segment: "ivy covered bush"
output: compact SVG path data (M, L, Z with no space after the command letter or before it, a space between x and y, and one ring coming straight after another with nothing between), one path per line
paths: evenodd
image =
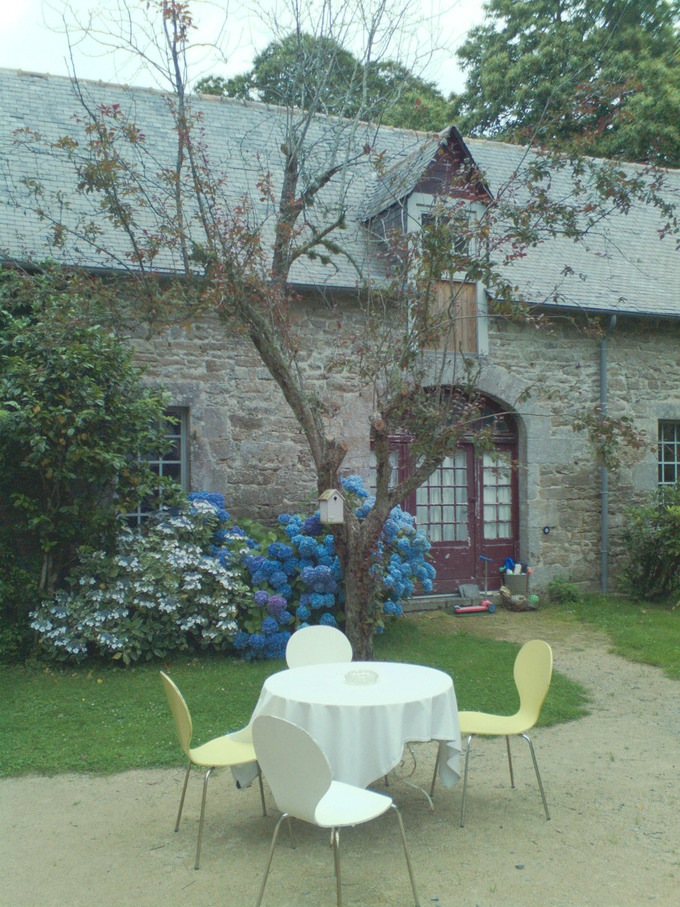
M124 660L125 664L144 658L160 658L185 650L233 653L246 658L283 658L292 631L310 624L342 625L344 600L341 565L336 555L334 537L320 521L318 512L309 516L282 514L271 529L244 519L240 525L231 519L221 494L203 492L190 494L187 507L157 519L142 533L122 532L112 555L99 551L86 552L70 579L69 587L30 615L44 653L57 660L76 661L95 656ZM413 517L398 507L389 515L375 553L373 569L379 590L376 599L378 633L384 628L386 618L400 616L403 602L412 595L418 583L425 592L431 590L435 571L425 558L430 545L424 533L416 531ZM342 480L346 497L360 518L364 518L374 504L357 475Z
M28 615L38 602L61 588L85 544L109 549L118 531L120 514L132 512L146 499L162 493L165 502L173 501L174 488L167 478L161 478L149 467L149 460L165 450L164 413L167 402L163 391L143 381L143 371L135 366L132 348L99 320L96 309L105 289L97 279L46 266L36 273L25 273L18 268L0 267L0 658L27 655L32 641Z

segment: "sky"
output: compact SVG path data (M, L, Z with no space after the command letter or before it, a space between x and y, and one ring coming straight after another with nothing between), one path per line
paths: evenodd
M404 31L412 40L405 53L406 60L418 74L436 83L445 95L464 88L464 76L456 64L455 49L464 39L469 29L483 20L482 0L411 0L411 19ZM61 0L6 0L0 22L0 67L69 76L69 44L64 28L65 3ZM194 15L199 26L195 33L199 42L213 41L226 17L226 27L223 31L225 60L217 62L213 53L203 48L194 52L191 73L197 77L211 73L224 76L231 76L248 69L254 54L268 45L273 33L267 23L273 12L275 0L260 0L258 7L247 8L245 3L199 0L195 5ZM153 79L122 56L87 41L79 41L72 30L73 58L79 78L152 86ZM73 21L73 12L83 22L91 11L100 6L110 11L118 5L118 0L109 0L100 4L95 0L71 0L67 16ZM144 0L129 0L129 6L144 6Z

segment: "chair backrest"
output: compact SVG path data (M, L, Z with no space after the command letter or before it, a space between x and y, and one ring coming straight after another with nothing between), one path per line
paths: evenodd
M278 808L291 816L314 823L316 807L331 785L332 771L327 758L319 746L305 730L281 718L266 715L257 717L252 724L253 742L258 763L270 787Z
M516 658L514 668L514 678L520 698L520 712L527 716L528 726L533 726L537 720L550 686L553 666L553 659L552 650L548 643L541 640L532 640L522 646Z
M292 634L287 644L285 655L288 668L299 667L316 664L339 662L350 662L352 658L352 649L350 641L339 629L324 625L316 625L302 628Z
M166 695L175 723L177 732L181 747L187 756L189 756L191 738L192 736L192 723L190 713L183 697L178 688L168 675L160 671L162 682Z

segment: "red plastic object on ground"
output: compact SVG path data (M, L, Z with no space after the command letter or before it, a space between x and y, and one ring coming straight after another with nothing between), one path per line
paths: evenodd
M496 609L494 604L490 600L486 599L477 605L461 606L454 606L454 610L455 614L481 613L482 612L494 613Z

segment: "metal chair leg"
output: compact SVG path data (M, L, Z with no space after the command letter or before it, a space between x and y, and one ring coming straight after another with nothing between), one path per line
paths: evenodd
M511 788L515 789L513 769L509 736L506 735L506 744L510 774L510 778Z
M339 831L337 828L333 828L331 834L333 847L334 869L336 880L336 889L337 907L342 907L341 894L340 858L339 851Z
M256 907L260 907L262 900L269 872L277 839L281 824L284 818L288 818L288 813L283 813L277 822L273 835L264 876L256 905Z
M550 820L550 816L542 782L533 745L531 740L527 733L522 735L522 737L528 742L537 779L546 817L546 820Z
M467 741L464 774L464 778L461 810L460 827L464 827L464 822L466 801L466 797L468 774L468 766L471 742L473 735L469 735Z
M391 808L395 810L398 819L401 836L408 870L415 902L415 907L420 907L415 881L412 864L406 839L403 823L400 812L397 807L396 804L392 803Z
M185 776L184 783L181 795L179 807L174 831L178 832L181 817L190 773L192 764L189 760Z
M267 816L266 810L265 797L263 783L263 778L261 770L258 764L258 775L260 791L261 800L263 813L263 817Z
M437 750L431 786L429 795L431 800L433 797L434 791L437 774L439 765L441 749L441 744L439 744Z
M203 791L199 824L197 848L196 854L195 869L199 870L200 857L205 811L206 798L207 794L207 789L209 778L213 770L212 766L207 771L204 777Z

